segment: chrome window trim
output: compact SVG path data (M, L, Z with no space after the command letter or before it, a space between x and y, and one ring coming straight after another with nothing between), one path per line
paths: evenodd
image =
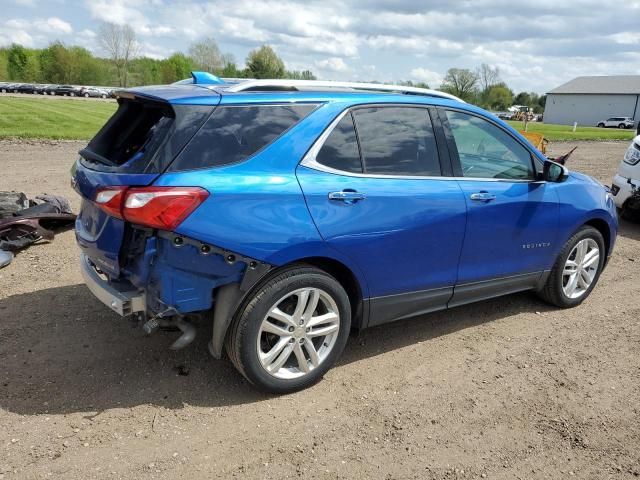
M540 182L539 180L525 179L521 180L513 179L497 179L477 177L429 176L418 176L383 174L370 174L349 172L326 166L318 162L316 158L320 150L328 138L341 120L355 108L364 107L369 107L369 105L359 105L345 109L335 118L313 144L301 161L299 165L327 173L345 176L360 178L389 179L424 180L448 180L471 181L521 183L533 183ZM398 106L398 104L388 104L394 106ZM422 108L429 108L426 105Z

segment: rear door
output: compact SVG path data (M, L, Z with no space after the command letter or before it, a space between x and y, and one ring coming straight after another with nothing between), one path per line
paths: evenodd
M557 239L558 217L558 201L556 191L546 182L537 180L537 170L531 152L508 131L483 117L466 112L451 110L440 110L441 115L450 140L453 167L467 204L467 229L461 253L457 287L451 305L495 295L497 290L504 293L534 286L541 272L551 267L553 246Z
M151 184L162 173L204 122L213 109L215 105L173 105L163 99L123 93L119 101L119 109L84 149L80 151L80 158L72 169L72 183L82 198L81 209L76 221L76 236L79 246L99 268L112 277L118 277L120 273L120 260L127 233L126 222L107 214L93 203L96 195L103 187L118 186L145 186Z
M298 168L297 174L313 218L323 238L334 248L354 261L365 274L371 295L369 326L444 307L451 296L456 278L458 261L464 233L466 211L465 202L457 182L444 174L451 172L446 149L441 145L444 158L441 166L437 137L444 143L444 137L437 122L435 130L428 108L392 105L355 108L338 117L314 146Z

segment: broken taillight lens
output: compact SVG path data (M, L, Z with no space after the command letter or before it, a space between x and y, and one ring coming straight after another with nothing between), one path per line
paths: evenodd
M165 230L173 230L203 202L209 195L206 190L196 187L139 187L130 188L124 187L108 187L98 191L95 198L96 204L108 214L135 224Z

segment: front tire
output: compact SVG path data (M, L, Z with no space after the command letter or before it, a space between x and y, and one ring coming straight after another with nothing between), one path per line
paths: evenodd
M226 337L226 351L233 364L248 381L261 390L279 394L293 392L313 385L332 367L346 345L351 323L351 311L349 299L344 289L333 277L318 269L308 266L295 266L280 272L261 285L241 307Z
M569 308L579 305L587 298L597 283L605 262L605 244L602 234L595 228L588 226L583 226L567 241L551 271L546 283L539 293L541 297L549 303L562 308Z
M601 122L602 123L598 123L597 126L597 127L602 128L606 127L605 126L605 124Z

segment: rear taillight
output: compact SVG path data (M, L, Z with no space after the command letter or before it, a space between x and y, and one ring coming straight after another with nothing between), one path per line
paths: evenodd
M94 200L97 205L103 210L110 215L121 219L123 218L122 213L122 207L124 199L124 195L127 187L121 186L115 187L108 187L100 189L96 192Z
M196 187L142 187L138 188L116 187L108 187L97 191L94 202L108 214L125 220L131 223L164 230L173 230L205 200L209 195L206 190Z

